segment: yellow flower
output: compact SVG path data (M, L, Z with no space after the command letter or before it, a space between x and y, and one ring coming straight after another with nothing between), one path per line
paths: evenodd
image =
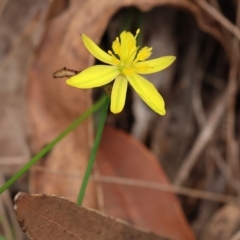
M146 104L148 104L153 110L161 115L166 115L165 106L163 98L158 92L152 83L151 83L139 74L151 74L163 70L173 63L175 56L166 56L146 61L145 60L149 58L152 52L152 48L144 47L140 50L136 45L136 38L140 31L138 28L135 37L129 32L123 31L120 35L120 40L118 36L112 45L112 51L105 52L101 49L89 38L83 34L81 36L84 44L88 51L99 60L110 65L96 65L88 68L67 80L67 84L75 87L84 89L102 86L107 84L114 80L111 96L111 104L110 109L114 114L121 112L125 104L126 95L128 83L129 81L130 84Z

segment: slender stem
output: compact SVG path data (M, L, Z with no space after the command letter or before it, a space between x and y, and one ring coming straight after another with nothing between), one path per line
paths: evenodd
M24 174L32 166L42 157L48 152L60 141L69 133L72 131L82 122L88 117L96 111L105 103L105 99L106 97L104 96L89 109L84 113L80 116L73 122L61 133L50 143L45 147L27 163L10 179L0 188L0 194L6 190L8 188Z
M87 185L88 184L92 169L96 156L99 146L103 130L107 115L108 107L109 109L110 97L108 96L105 97L105 102L103 106L102 112L100 118L98 127L94 143L93 147L91 151L87 167L84 175L83 180L80 191L78 196L77 203L79 205L81 205L84 197Z

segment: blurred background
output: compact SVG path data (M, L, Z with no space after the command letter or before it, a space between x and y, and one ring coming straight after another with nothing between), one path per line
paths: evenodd
M230 240L240 239L240 213L239 202L240 186L239 145L240 141L239 126L240 116L239 73L240 5L238 1L210 0L181 0L177 1L143 0L120 1L66 0L0 0L0 182L1 186L7 180L79 115L88 109L102 94L101 88L92 91L73 89L65 84L65 79L52 79L52 73L64 67L80 71L92 64L97 63L84 47L79 34L83 33L89 36L105 50L111 49L112 42L121 31L126 29L135 34L136 29L140 28L139 45L153 47L152 58L174 54L177 58L173 65L160 73L144 76L154 84L165 99L167 114L163 117L154 113L144 104L133 90L129 86L124 111L118 115L108 114L107 125L115 130L108 135L109 139L114 136L114 131L121 131L140 142L140 148L153 153L160 170L156 172L150 168L157 168L147 158L143 160L147 167L137 178L148 181L153 171L157 178L161 175L165 180L156 180L159 184L164 183L169 185L167 192L177 196L171 203L168 195L164 195L165 202L169 203L170 209L175 203L181 211L181 220L189 233L178 238L164 233L167 237L175 239ZM83 174L94 137L93 121L97 125L97 113L94 118L88 120L47 155L29 172L20 179L0 198L1 239L24 239L12 211L12 199L18 191L60 194L74 201ZM100 178L90 184L84 205L103 210L105 189L99 192ZM94 172L101 175L110 175L103 169L99 160ZM153 209L161 209L161 205L151 205L151 198L145 200L146 204ZM137 225L141 224L129 216L123 219ZM133 203L141 214L141 207L136 199ZM146 228L157 232L156 227L142 224ZM171 226L169 231L182 232L175 226ZM134 168L129 177L134 179L134 171L141 171ZM134 158L135 153L131 153L128 158ZM117 166L113 164L112 169L116 171ZM143 214L143 219L149 219ZM15 238L10 232L15 232ZM146 197L144 191L140 193ZM124 166L127 172L128 165Z

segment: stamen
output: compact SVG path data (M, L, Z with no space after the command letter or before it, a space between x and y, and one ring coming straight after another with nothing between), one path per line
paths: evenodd
M112 48L115 54L119 55L120 58L120 48L121 48L118 36L114 42L113 40L112 47Z
M112 61L113 65L117 66L118 64L119 66L119 62L120 62L118 58L116 58L116 57L111 50L108 50L108 54L112 56Z
M152 52L152 46L151 48L147 47L143 47L138 53L137 57L135 58L134 62L143 61L147 59L151 56Z
M135 37L135 40L140 32L140 29L137 29Z

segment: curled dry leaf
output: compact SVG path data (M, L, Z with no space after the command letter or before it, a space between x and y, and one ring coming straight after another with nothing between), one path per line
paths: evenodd
M161 237L153 233L137 229L122 221L105 216L93 210L78 206L74 203L62 197L32 194L18 193L15 198L15 204L14 208L16 212L19 223L23 231L25 231L32 240L64 240L68 239L85 240L168 240L167 238Z

